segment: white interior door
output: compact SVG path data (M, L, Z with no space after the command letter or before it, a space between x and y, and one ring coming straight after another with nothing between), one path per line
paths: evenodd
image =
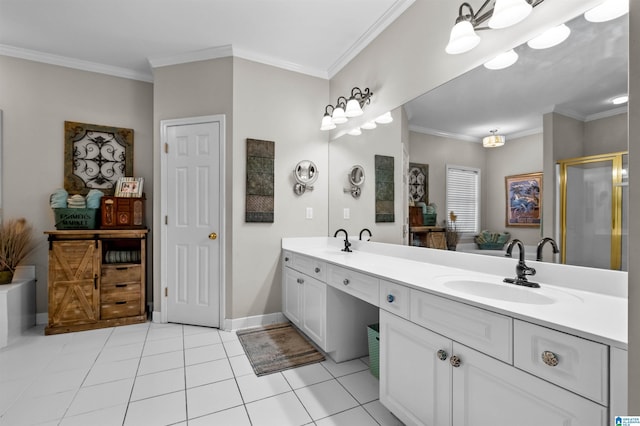
M222 147L224 139L224 117L203 117L203 121L180 124L180 120L172 120L162 123L166 146L165 191L166 196L165 211L166 238L163 242L163 256L166 305L166 321L171 322L216 327L220 327L220 310L223 257L221 204L223 200L222 187Z

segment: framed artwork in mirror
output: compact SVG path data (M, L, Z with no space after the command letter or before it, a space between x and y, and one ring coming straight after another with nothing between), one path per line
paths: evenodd
M64 188L71 194L86 194L92 189L96 189L113 196L118 180L123 177L133 175L133 151L134 133L133 129L113 127L75 122L65 121L65 133Z
M429 205L429 168L428 164L410 163L409 167L408 182L409 197L415 202L424 202Z
M508 176L505 177L506 191L506 226L535 227L539 227L541 223L542 205L542 172L532 173Z
M115 197L139 198L143 196L143 185L144 179L141 177L123 177L118 179L115 189Z

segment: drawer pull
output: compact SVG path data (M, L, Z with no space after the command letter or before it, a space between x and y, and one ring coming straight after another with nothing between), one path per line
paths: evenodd
M289 257L285 257L284 261L285 259L285 262L287 262L289 261Z
M119 270L126 270L130 268L126 267L117 267L114 269Z
M560 363L556 354L550 351L545 351L541 353L541 357L544 363L549 366L554 367L556 366Z
M128 303L125 301L118 301L114 303L117 305L122 305Z
M437 358L442 361L444 361L447 359L448 355L446 351L441 349L437 351Z
M344 286L345 285L349 285L350 283L349 279L345 278L343 281Z
M320 268L318 267L316 267L315 270L316 273L319 273L320 272Z
M120 288L128 287L127 286L127 284L116 284L115 287Z
M388 293L387 298L388 303L393 303L395 299L395 296L391 294L389 294Z
M451 356L450 360L450 364L455 368L459 367L461 364L461 359L457 356L453 355L455 356Z
M298 278L297 281L299 284L303 284L304 283L304 279L300 278Z

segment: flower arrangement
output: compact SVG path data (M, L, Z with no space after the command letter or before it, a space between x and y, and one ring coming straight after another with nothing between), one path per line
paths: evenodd
M5 272L8 278L9 283L17 266L24 260L34 247L33 245L32 228L23 217L19 219L12 219L4 221L0 226L0 272Z
M449 211L449 220L447 221L445 235L447 247L448 250L455 250L460 238L456 225L457 215L454 214L454 211Z

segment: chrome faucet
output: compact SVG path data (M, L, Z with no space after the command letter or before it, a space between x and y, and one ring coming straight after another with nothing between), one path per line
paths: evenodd
M508 245L505 256L508 257L512 257L512 251L514 246L517 245L519 250L519 260L516 266L516 273L517 277L514 279L508 278L504 278L504 282L535 288L539 288L541 286L537 283L528 281L527 276L530 275L532 276L536 274L536 270L526 265L525 260L525 252L524 245L519 239L514 239Z
M537 247L537 251L536 260L538 261L542 261L542 254L543 246L548 242L552 245L553 253L555 254L559 253L558 247L554 239L553 239L549 237L544 237L546 238L541 239L538 244Z
M372 236L372 234L370 230L366 228L365 228L361 230L359 236L359 240L362 240L362 236L365 231L368 232L370 239Z
M345 236L344 244L344 248L340 251L348 252L352 252L352 250L350 248L351 244L348 239L348 234L346 230L344 229L339 229L335 232L334 237L337 237L340 232L344 232Z

